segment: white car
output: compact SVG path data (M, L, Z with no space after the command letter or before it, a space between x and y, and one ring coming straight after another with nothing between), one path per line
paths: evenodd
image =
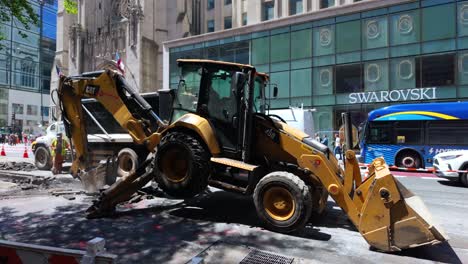
M468 150L457 150L455 151L449 151L438 154L434 156L434 160L433 164L434 168L434 173L436 176L454 181L459 181L466 187L468 187L468 173L466 172L468 169Z

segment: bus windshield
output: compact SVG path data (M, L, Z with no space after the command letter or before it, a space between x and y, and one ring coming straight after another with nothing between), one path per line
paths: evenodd
M419 168L432 167L433 157L437 154L451 150L468 149L468 103L455 102L457 103L436 103L395 105L375 110L370 112L360 142L362 161L368 164L374 159L378 157L384 157L387 163L398 167L409 168Z

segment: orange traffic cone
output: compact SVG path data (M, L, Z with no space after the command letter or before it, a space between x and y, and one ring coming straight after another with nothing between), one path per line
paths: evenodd
M5 149L4 150L4 145L2 145L2 147L1 151L0 156L6 156Z
M27 147L25 147L25 152L24 150L23 158L29 158L27 150Z

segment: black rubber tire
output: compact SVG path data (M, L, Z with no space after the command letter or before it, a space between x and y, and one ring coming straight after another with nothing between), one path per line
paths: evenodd
M261 179L257 185L254 192L253 197L257 213L261 221L264 223L265 227L273 231L283 233L290 233L304 228L310 217L312 210L312 198L308 186L296 175L286 172L272 172ZM286 220L280 221L271 217L264 206L264 196L266 191L273 187L278 187L286 189L291 194L295 202L294 213Z
M468 173L466 172L462 173L460 173L460 182L464 187L468 187ZM460 169L461 170L468 170L468 166L465 165L465 166Z
M198 194L207 188L210 171L210 153L199 139L189 134L178 132L173 132L164 136L162 139L155 157L155 164L154 169L155 179L161 189L169 195L175 198L190 198ZM170 178L175 173L183 173L183 178L176 180ZM185 169L180 170L181 161ZM164 168L171 172L164 172Z
M40 170L50 170L52 167L52 159L51 154L49 151L49 150L42 146L38 146L40 147L37 147L34 153L35 157L35 166Z
M120 177L126 177L135 172L139 165L139 159L137 153L132 149L128 148L124 148L119 151L117 158L117 176Z
M403 152L398 154L395 160L395 163L397 167L410 168L421 168L422 164L420 156L416 153L412 151L405 151Z

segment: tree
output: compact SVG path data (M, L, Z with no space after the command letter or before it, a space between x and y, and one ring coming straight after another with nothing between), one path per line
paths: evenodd
M26 0L0 0L0 22L7 24L12 21L18 27L19 27L18 23L22 24L22 27L27 30L30 30L32 25L39 26L39 16L34 10L30 3ZM19 31L19 35L24 38L26 38L27 34L20 30ZM5 39L4 33L0 31L0 41Z
M78 9L77 2L73 0L65 0L64 3L64 7L66 12L70 14L76 14L78 13Z

